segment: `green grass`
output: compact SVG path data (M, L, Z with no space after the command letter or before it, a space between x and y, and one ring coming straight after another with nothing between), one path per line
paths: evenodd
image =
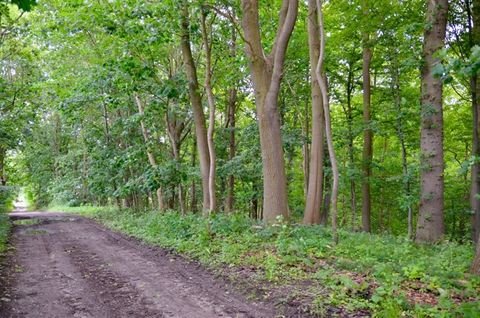
M10 225L9 220L7 215L0 213L0 255L4 253L6 251L7 247L7 243L8 237L10 230Z
M279 285L290 284L306 280L316 282L327 289L327 293L316 290L308 290L315 295L311 309L318 314L325 313L327 306L341 307L349 311L368 310L376 317L476 317L480 315L480 278L467 273L473 254L473 246L447 243L430 246L418 246L402 238L340 231L340 241L337 246L333 246L329 229L321 226L309 227L281 223L267 227L239 215L215 215L209 218L193 215L181 216L174 212L160 213L156 212L138 213L107 208L88 207L72 208L54 207L50 210L79 213L96 219L111 228L141 239L149 243L172 249L188 257L196 259L211 267L251 268L258 274L259 280Z

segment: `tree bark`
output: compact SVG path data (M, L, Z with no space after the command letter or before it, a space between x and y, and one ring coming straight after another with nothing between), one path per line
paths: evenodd
M325 121L321 88L320 90L319 80L315 73L320 54L320 32L317 17L317 7L316 0L309 0L308 5L308 24L309 50L311 70L311 91L312 113L312 142L310 154L310 160L307 192L303 223L306 224L320 224L320 215L323 198L323 176L325 129Z
M315 72L317 80L319 84L321 92L325 121L325 128L327 144L332 170L332 174L333 180L331 196L332 226L333 240L336 245L338 242L337 221L338 215L337 204L338 198L339 176L339 171L333 141L333 137L331 125L330 113L327 78L323 72L324 59L325 53L325 40L324 25L322 7L322 0L316 0L320 40L319 55L318 61Z
M179 120L173 109L172 114L169 114L170 110L167 108L165 116L165 120L167 128L167 132L172 150L173 159L175 160L176 167L179 168L181 159L180 153L181 147L182 142L188 134L189 128L185 134L187 126L185 118L180 119ZM181 215L186 213L185 201L184 196L183 187L182 183L178 183L178 201L180 209ZM173 106L175 108L179 106L175 103Z
M6 152L5 148L1 147L0 148L0 185L2 186L6 186L7 182L5 172L5 162Z
M480 242L477 242L476 247L476 251L475 256L470 269L470 272L477 275L480 275Z
M242 25L246 42L246 47L255 93L255 100L259 125L260 140L262 156L264 186L263 203L263 220L268 223L275 222L278 216L288 218L289 212L287 198L287 190L284 157L280 125L280 116L278 106L278 99L286 51L290 37L294 27L298 10L298 0L283 0L280 15L280 21L271 54L266 56L263 49L261 40L259 20L258 0L242 0L242 8L243 12Z
M236 152L235 129L235 118L237 98L237 88L230 88L228 95L228 118L229 140L229 152L228 157L231 162L235 156ZM235 178L233 174L229 174L227 182L227 195L225 205L225 212L232 212L234 209L234 196Z
M472 156L474 157L474 161L471 172L471 179L470 202L473 215L473 241L477 243L480 237L480 131L479 133L480 125L480 79L478 74L471 76L471 81L472 113L473 127ZM471 48L475 45L480 45L480 3L477 1L473 1L472 12L473 27L472 30L472 39Z
M228 118L226 126L229 132L229 144L228 157L230 161L235 157L236 153L235 129L236 125L236 111L238 92L236 87L238 83L234 83L228 91L227 114L227 118ZM232 212L234 209L234 198L235 178L233 174L230 174L227 179L227 195L225 201L225 212ZM230 57L235 60L237 53L237 48L236 44L237 38L237 34L235 26L233 24L231 31L231 36Z
M190 210L193 212L197 212L197 202L196 187L196 183L195 178L192 178L192 181L190 189L191 194L190 203ZM197 146L195 140L192 144L192 148L191 152L192 156L191 159L191 163L192 167L196 167L196 152L195 150Z
M354 88L354 62L349 61L349 66L346 89L347 93L347 103L346 116L348 127L348 147L349 163L350 169L354 169L355 165L354 132L353 134L353 119L352 96ZM350 198L351 220L352 230L355 230L356 222L356 191L355 176L351 174L350 179Z
M210 157L208 145L206 126L201 97L199 92L200 88L199 87L196 66L193 57L190 44L190 31L188 7L187 1L184 0L182 4L181 19L182 34L181 35L181 46L185 67L188 82L190 101L192 105L193 115L195 127L197 147L199 156L201 176L202 177L203 209L206 213L210 208L210 193L209 189L210 163Z
M143 118L140 121L142 133L144 138L147 156L151 167L155 169L158 166L154 155L149 145L150 140L150 136L148 130L145 125ZM161 186L156 190L157 202L159 211L163 211L165 208L162 190ZM139 114L143 117L144 115L144 107L142 102L139 96L135 92L134 96L135 102L137 105Z
M310 109L309 111L310 105L308 101L306 101L304 110L305 112L303 127L302 128L304 140L303 139L302 151L303 159L302 164L304 179L304 197L306 198L308 194L308 189L310 169L310 150L311 148L309 144L310 142ZM309 76L312 78L314 76Z
M444 47L448 8L448 0L427 0L426 27L424 37L423 57L424 61L421 74L422 89L421 94L421 109L422 115L421 124L420 201L420 206L416 237L416 242L435 242L441 239L444 234L444 188L443 123L442 95L443 89L442 80L433 74L433 67L440 62L433 54Z
M210 162L208 180L209 201L210 205L208 209L208 214L217 210L216 196L216 189L215 185L216 177L216 157L214 141L215 118L216 104L212 88L212 75L213 71L211 59L211 54L212 50L207 28L206 17L207 14L204 9L201 16L201 24L203 44L206 60L205 79L204 83L206 92L209 109L209 123L207 133L207 143Z
M370 46L370 36L368 31L363 33L363 65L362 69L363 85L363 112L364 138L362 158L362 170L363 174L362 181L362 230L369 233L371 230L371 199L370 190L371 164L373 156L373 132L371 128L371 85L370 68L372 56L372 50ZM363 14L368 17L369 11L366 1L362 1L362 6Z

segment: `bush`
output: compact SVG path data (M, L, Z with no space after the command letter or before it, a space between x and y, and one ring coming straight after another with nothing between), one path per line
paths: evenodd
M0 186L0 213L4 213L10 211L13 207L13 202L16 197L18 188L13 187L5 186Z
M6 245L9 232L10 228L10 224L7 216L3 214L0 214L0 256L6 249Z

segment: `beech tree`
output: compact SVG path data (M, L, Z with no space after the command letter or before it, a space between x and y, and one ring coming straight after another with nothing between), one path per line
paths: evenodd
M470 87L472 103L472 124L473 128L472 133L472 151L473 161L471 173L471 179L470 202L474 216L473 218L474 222L473 227L474 232L473 239L476 243L480 238L480 79L478 73L476 74L472 74L470 78ZM473 5L470 12L470 2L466 1L467 10L470 14L471 22L469 26L471 30L470 42L469 46L471 50L475 45L480 45L480 3L477 1L472 1Z
M371 178L371 168L373 156L373 133L371 125L371 87L370 66L372 57L371 38L369 30L362 31L362 44L363 48L362 53L363 66L362 64L363 90L363 110L364 136L362 163L363 176L362 181L362 230L370 233L371 229L370 215L371 211L370 178ZM368 20L370 16L369 11L369 4L367 0L363 0L361 3L363 17Z
M210 193L212 183L210 182L211 178L210 170L211 168L211 160L215 160L210 155L207 131L200 92L200 87L198 81L197 70L195 62L192 54L190 38L190 19L187 1L183 1L181 9L181 45L188 82L190 101L192 106L195 129L196 140L199 157L202 180L203 204L204 213L212 210L211 199L215 195Z
M312 141L311 144L309 169L307 193L305 207L303 224L316 224L320 223L320 213L323 201L323 181L324 175L323 171L324 159L325 131L325 121L323 103L323 97L319 83L319 79L316 73L316 69L320 56L320 34L317 11L318 10L316 0L309 0L308 5L308 32L309 46L311 86L312 121L311 130Z
M267 222L274 222L278 216L289 217L289 211L287 196L287 188L285 172L284 154L282 144L278 99L285 56L289 40L295 24L298 10L298 0L283 0L279 16L279 23L274 43L268 56L264 51L260 29L258 0L242 0L242 23L254 90L259 127L263 169L263 219Z
M434 242L440 240L444 233L444 172L443 139L443 87L442 80L439 75L435 73L435 67L441 62L435 54L444 47L447 20L448 6L448 0L427 0L426 25L424 39L423 56L424 60L421 75L422 82L421 87L422 91L421 98L422 107L421 134L421 179L420 208L417 226L416 237L416 242Z

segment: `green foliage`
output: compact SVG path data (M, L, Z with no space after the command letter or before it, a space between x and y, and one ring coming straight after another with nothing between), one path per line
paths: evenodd
M36 4L36 0L11 0L11 4L12 3L18 6L21 10L26 11L30 11L35 4Z
M10 224L8 216L4 214L0 213L0 258L5 251L6 251L7 247L7 242L10 231Z
M18 189L16 187L4 186L0 186L0 214L7 212L11 210L13 206L13 202L16 197L18 193Z

